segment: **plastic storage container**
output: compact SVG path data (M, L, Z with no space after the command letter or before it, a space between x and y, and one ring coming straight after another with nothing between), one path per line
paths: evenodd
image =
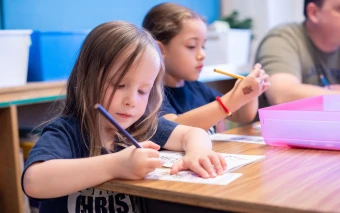
M32 30L0 30L0 87L4 87L19 86L26 84L27 80L27 75L29 55L29 48L31 44L31 37Z
M207 40L205 44L205 48L206 56L204 63L205 65L228 64L232 64L240 66L249 65L249 59L251 36L251 31L243 29L231 29L226 32L220 32L208 31Z
M302 147L321 149L329 149L340 150L340 95L324 95L286 103L260 109L259 110L259 114L261 125L262 133L264 140L268 145L277 146Z
M89 31L65 32L38 31L34 31L32 35L32 45L30 49L29 65L27 81L38 81L61 80L66 80L69 76L79 52L81 46L83 42Z

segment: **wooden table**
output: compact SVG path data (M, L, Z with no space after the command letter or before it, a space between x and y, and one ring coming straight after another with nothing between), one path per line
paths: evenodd
M244 174L241 177L226 186L197 184L189 183L165 181L146 180L134 181L112 181L101 185L97 188L150 198L179 203L203 207L221 210L241 212L278 212L282 213L291 212L307 213L316 212L340 212L340 152L332 151L280 148L257 144L253 144L230 142L214 142L214 150L219 152L261 155L265 155L265 159L243 167L233 172L239 172ZM261 135L260 131L253 129L250 125L245 127L234 129L226 132L232 134Z
M0 143L1 147L0 152L0 212L9 213L24 213L24 208L23 193L21 189L21 185L20 181L21 175L20 154L19 149L18 119L17 106L34 104L54 101L65 96L65 81L61 82L30 83L24 86L7 88L0 89Z

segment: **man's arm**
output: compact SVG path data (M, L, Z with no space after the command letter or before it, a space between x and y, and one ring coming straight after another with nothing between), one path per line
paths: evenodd
M301 99L320 95L331 94L340 94L340 91L332 90L317 86L313 85L305 84L301 83L299 79L295 76L287 73L276 73L269 78L272 84L271 88L267 90L266 95L270 104L273 105Z
M303 54L296 40L286 34L284 36L277 34L265 38L260 45L256 57L256 62L262 64L263 68L270 77L271 87L265 92L268 102L272 105L279 104L295 100L297 100L309 97L327 94L339 94L340 92L330 90L314 85L306 84L302 83L302 70L303 68L300 59L308 60L308 54Z
M340 91L332 90L317 86L314 85L304 84L295 76L291 74L285 73L278 73L271 75L270 80L272 84L271 88L266 91L266 95L268 100L271 105L279 104L287 102L301 99L320 95L331 94L340 94Z

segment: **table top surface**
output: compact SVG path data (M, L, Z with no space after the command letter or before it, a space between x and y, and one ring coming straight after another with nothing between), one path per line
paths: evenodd
M57 81L53 82L43 82L27 83L26 85L14 87L4 88L0 88L0 107L7 107L11 105L21 105L39 103L52 101L65 98L66 90L66 81Z
M246 212L340 212L340 202L338 196L340 196L340 152L336 151L315 150L307 149L296 149L273 147L265 145L236 142L214 142L213 149L218 152L237 154L265 155L264 159L245 166L232 172L243 173L242 176L226 186L166 181L148 180L132 181L116 180L105 183L97 187L102 189L145 197L216 209ZM226 132L231 134L254 135L261 135L260 130L256 130L250 125L233 129Z

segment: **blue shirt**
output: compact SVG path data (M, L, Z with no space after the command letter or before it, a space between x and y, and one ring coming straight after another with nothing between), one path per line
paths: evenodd
M89 153L86 147L87 140L83 138L80 130L79 123L74 118L68 117L62 117L55 120L45 127L40 138L30 152L26 162L22 178L23 182L23 177L27 168L34 163L56 159L72 159L88 157ZM80 213L85 212L89 213L100 212L115 212L123 213L142 212L143 206L143 202L140 198L119 193L92 188L88 188L66 196L55 198L40 200L40 212L43 213L65 213L69 212ZM158 128L155 134L150 140L158 144L163 147L177 124L174 123L163 118L160 118L158 124Z
M166 97L162 105L161 112L160 110L161 115L170 114L182 114L199 107L203 106L216 100L216 96L222 96L222 94L215 90L209 87L203 83L198 81L190 82L185 81L184 86L182 87L165 87L165 93ZM209 129L209 133L213 133L215 132L214 128Z

